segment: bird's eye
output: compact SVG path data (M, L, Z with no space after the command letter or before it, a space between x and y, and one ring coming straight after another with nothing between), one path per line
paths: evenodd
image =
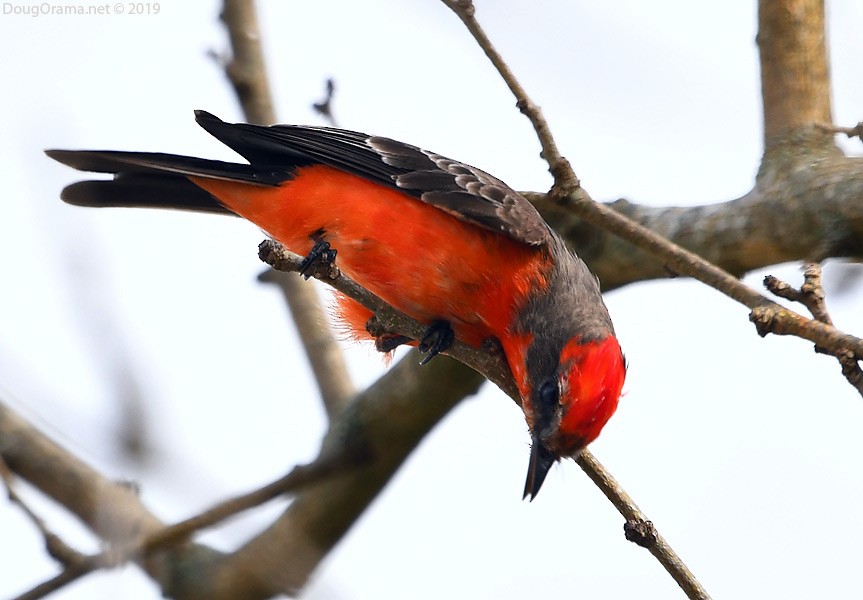
M559 388L556 380L552 379L544 382L540 388L539 392L538 399L543 409L548 409L556 407L559 402Z

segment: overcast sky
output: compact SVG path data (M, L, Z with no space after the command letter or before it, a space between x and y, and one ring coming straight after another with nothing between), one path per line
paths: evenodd
M159 2L158 15L117 14L90 16L15 15L16 2L0 4L0 109L4 215L0 222L0 398L109 477L139 481L144 502L166 521L181 519L225 497L259 486L315 454L326 423L279 294L257 284L259 230L237 219L142 211L89 210L62 205L58 191L79 176L42 156L42 148L103 148L163 151L232 158L193 121L192 109L206 109L229 121L242 116L218 64L207 54L227 49L215 0ZM677 280L633 285L606 295L630 368L621 407L593 448L716 598L847 597L859 588L863 436L863 401L840 375L838 365L800 340L757 337L744 308L699 283ZM735 198L751 188L762 148L755 2L477 0L479 19L552 125L560 146L594 198L660 205L704 204ZM622 538L622 518L571 461L554 468L535 503L520 501L530 444L521 412L500 392L488 384L439 425L315 576L306 598L673 598L683 595L650 555ZM394 137L479 166L519 189L545 190L550 182L534 136L505 87L457 19L436 0L320 0L308 2L266 0L258 2L278 116L284 122L321 124L309 106L322 96L326 77L336 79L335 115L343 127ZM859 0L837 0L828 4L835 122L851 126L863 118ZM0 599L19 593L57 572L33 529L16 508L0 500ZM128 358L143 392L152 455L146 465L134 465L119 453L115 435L121 412L108 371ZM861 336L863 284L842 261L830 261L825 276L830 309L839 328ZM159 592L134 566L84 579L57 598L157 598ZM229 550L277 515L281 504L203 536L208 543ZM58 531L83 550L94 551L97 543L32 490L24 491ZM372 350L353 345L346 350L358 386L373 382L385 368ZM766 270L799 284L799 264ZM759 287L763 272L745 278Z

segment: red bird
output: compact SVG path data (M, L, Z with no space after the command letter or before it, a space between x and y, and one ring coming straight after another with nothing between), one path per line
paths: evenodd
M575 454L596 438L616 408L627 369L596 279L525 198L494 177L469 165L387 138L331 128L286 125L264 126L226 123L207 112L195 112L200 126L244 157L248 165L160 153L48 150L49 157L80 170L115 174L112 180L82 181L64 188L62 199L74 205L157 207L235 213L254 223L293 252L306 256L309 263L338 256L338 266L344 273L399 310L430 326L419 345L431 357L447 348L454 337L476 347L491 339L499 341L518 386L532 444L524 497L535 498L553 462ZM339 313L358 338L370 338L365 326L372 313L348 298L340 303ZM393 335L377 341L385 351L409 340Z

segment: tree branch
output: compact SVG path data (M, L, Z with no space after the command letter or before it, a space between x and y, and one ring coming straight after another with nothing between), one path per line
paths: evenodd
M516 106L530 121L538 137L542 150L541 155L548 164L556 186L567 183L573 188L578 187L579 184L574 172L566 158L561 155L553 136L549 125L541 111L540 107L533 102L500 54L498 52L475 17L475 8L472 0L442 0L458 17L463 23L494 66L516 99Z
M348 373L343 352L336 341L328 319L313 286L304 284L298 274L281 272L274 269L268 269L259 275L258 280L275 286L283 296L303 345L328 417L332 418L341 411L354 395L355 390Z
M760 0L758 6L759 29L756 39L760 54L762 100L764 109L764 137L766 154L783 146L787 134L811 127L813 123L832 123L829 65L827 56L824 0ZM821 145L833 144L830 137L821 132L815 135ZM795 148L788 147L787 151L795 155Z
M828 325L832 325L832 321L826 308L825 295L822 284L821 267L816 261L806 265L804 272L804 282L800 289L793 288L791 285L772 276L765 277L764 282L765 287L775 295L804 305L818 322ZM848 349L839 349L829 350L816 344L815 351L819 353L830 354L836 357L840 364L842 373L853 387L863 396L863 371L854 352ZM764 324L756 320L756 325L768 329L764 333L770 332L770 315L764 315Z
M607 497L627 521L624 528L628 539L648 549L684 591L689 599L709 600L710 596L704 588L667 542L658 532L653 524L605 468L588 451L576 458L576 462L594 483ZM630 532L635 529L639 532L637 536Z
M843 134L849 138L859 138L863 142L863 122L859 122L854 127L846 127L823 123L816 123L816 128L827 133L834 134Z
M609 207L594 201L580 185L569 164L564 161L557 164L560 170L554 177L562 176L566 181L556 181L555 186L548 195L551 201L572 211L591 224L615 235L659 259L664 268L676 274L690 276L710 286L751 309L750 318L758 327L759 335L767 331L779 334L791 334L814 342L832 352L852 352L855 360L863 359L863 340L843 333L830 326L802 316L781 306L749 287L721 268ZM814 165L812 154L835 153L839 151L812 141L813 124L803 128L804 142L809 141L809 145L793 144L787 147L796 149L796 153L787 154L766 152L759 176L762 186L768 189L775 184L777 170L786 171L792 161L803 162L808 168ZM465 23L480 45L491 46L477 24L471 0L443 0ZM537 122L532 121L545 153L547 144L552 143L549 152L558 152L544 119ZM510 84L520 106L534 106L520 86ZM492 60L505 80L515 79L508 69L500 70L497 60ZM803 48L812 48L815 53L822 49L811 41L818 36L811 36ZM822 0L787 0L793 2L819 5ZM810 90L818 87L813 84L794 88L798 90ZM813 23L803 24L812 27L823 24L823 17ZM809 9L797 8L798 12L808 14ZM778 138L772 136L773 144L779 144ZM819 142L828 137L822 133ZM826 66L820 74L827 75ZM766 52L762 49L762 62ZM775 31L777 35L788 32ZM812 106L821 106L817 101ZM783 139L788 142L788 133Z
M752 309L751 317L755 324L767 322L758 327L758 332L793 333L807 339L829 340L831 351L849 353L855 366L863 354L863 340L842 334L829 325L805 318L772 302L722 269L607 206L596 203L582 187L568 162L560 155L547 123L505 63L496 52L475 18L475 8L470 0L443 0L460 18L490 59L517 99L517 104L531 121L556 182L548 196L552 201L567 207L593 225L616 235L662 260L658 267L694 277ZM813 101L803 110L798 110L793 115L804 123L822 120L830 121L829 94L817 94L820 79L826 79L827 71L823 40L823 4L812 27L816 35L805 38L802 43L815 51L813 59L793 64L812 78L800 88L801 94L809 93ZM661 562L690 597L700 597L705 591L675 555L669 553ZM789 10L788 6L776 7L782 3L762 2L762 16L760 32L772 40L771 33L782 34L781 29L770 29L765 6L773 5L772 10ZM596 483L604 478L592 471L600 465L582 458L579 463ZM780 117L774 122L781 122L784 128L802 122ZM773 144L778 137L768 126L764 136ZM762 43L762 64L773 55ZM768 87L772 65L764 70L764 87ZM801 13L806 15L819 9L817 0L814 9L811 5ZM612 501L619 507L625 503L617 494ZM785 68L791 65L785 64L776 71L777 76ZM772 100L765 93L765 106ZM674 568L679 563L683 569ZM810 200L807 206L814 208Z
M627 240L637 247L661 259L666 267L675 273L690 276L714 288L751 309L750 320L765 323L766 329L759 329L759 333L766 331L779 334L790 334L813 342L832 352L851 351L859 361L863 356L863 340L844 333L831 326L809 319L770 300L718 267L604 205L577 197L570 197L571 206L589 222Z
M327 413L331 418L344 407L353 395L355 390L347 370L343 355L332 333L327 317L313 286L303 285L298 276L273 275L264 281L277 282L285 298L320 392ZM233 87L248 123L271 124L276 122L264 56L261 46L261 35L253 0L225 0L221 18L229 33L233 56L224 69Z
M606 208L593 201L581 185L569 162L560 154L548 124L537 106L529 97L514 75L495 49L475 18L475 9L471 0L442 0L446 5L456 13L485 52L516 98L518 106L531 122L543 149L542 153L554 178L554 185L548 196L561 201L595 207ZM626 493L588 450L584 450L576 460L581 467L600 488L625 517L629 518L623 507L633 514L638 513L640 521L647 521ZM708 598L707 593L671 547L657 534L662 543L651 545L651 551L691 598ZM671 244L653 233L652 245L656 243ZM717 278L721 271L705 262L705 266L714 269L713 277ZM638 225L626 219L632 225Z
M44 519L39 516L24 500L17 492L13 473L0 454L0 477L6 490L7 496L11 503L18 506L39 532L43 538L48 555L67 567L85 559L85 555L64 542L60 536L51 531Z
M387 333L400 334L415 340L420 340L428 326L394 308L337 270L333 272L315 272L309 274L360 303L373 312L378 323ZM487 350L474 348L456 339L444 354L449 355L480 373L520 404L520 397L507 363L501 354ZM262 242L259 247L259 258L278 271L298 271L304 258L286 249L281 243L269 239Z
M221 18L229 34L232 56L225 66L225 73L233 87L248 122L264 125L274 124L276 121L265 60L260 42L261 34L258 22L255 4L252 0L224 0Z
M241 512L260 505L282 495L298 490L347 470L359 468L371 458L358 439L351 439L347 443L331 446L309 465L295 467L286 475L256 490L224 501L201 513L172 525L159 528L145 535L134 532L135 522L122 523L130 529L129 537L117 538L112 546L99 554L88 556L73 550L47 529L43 521L28 508L15 492L4 459L4 455L0 453L0 473L12 500L20 506L43 534L50 555L60 561L65 568L62 573L25 593L16 600L33 600L40 598L81 577L99 569L118 565L132 560L142 564L157 558L160 550L185 546L189 537L199 530L209 527ZM219 586L220 577L215 575L222 567L222 560L230 562L230 556L209 552L206 563L211 570L212 579L208 580L199 571L194 579L181 575L187 566L180 562L173 563L166 572L171 574L172 580L162 580L165 594L178 599L200 597L201 589L207 589L210 597L234 598L234 589L226 596ZM0 419L13 420L15 415L0 413ZM62 459L72 464L75 459L64 452ZM42 479L33 479L32 483L41 487L44 483ZM27 435L36 438L41 435L29 429ZM198 571L201 566L199 556L193 567ZM12 460L16 458L14 453L9 453ZM0 404L0 411L7 410ZM198 547L199 555L204 548Z
M10 470L62 505L79 519L92 531L111 546L109 552L74 560L68 564L61 574L31 590L24 598L38 598L95 569L116 563L110 552L144 536L148 536L162 529L163 524L143 506L134 490L130 486L111 482L40 433L0 401L0 456ZM173 579L190 561L204 556L211 557L219 553L203 546L188 544L168 551L157 552L136 562L156 581L169 590Z
M334 78L327 78L325 84L325 95L321 100L312 104L312 108L320 115L324 118L331 127L339 127L333 111L334 99L336 86Z
M228 558L211 552L196 558L200 567L195 584L213 585L212 598L257 598L302 587L312 570L355 521L426 432L464 395L473 392L483 380L457 363L440 358L420 371L412 354L332 420L319 460L339 450L368 454L370 463L318 482L302 494L273 526ZM863 352L860 340L780 307L738 281L728 273L606 207L597 206L584 191L566 159L561 156L539 108L531 102L475 20L472 3L464 0L444 0L470 29L518 99L517 104L534 125L556 183L548 204L577 209L584 219L634 241L638 247L656 257L652 268L695 276L753 309L752 315L767 316L775 334L793 330L806 339L821 336L816 344L844 345L855 365ZM232 513L238 505L184 522L187 529L161 529L161 524L132 498L113 498L115 491L96 474L81 474L82 481L49 481L71 468L75 478L80 470L66 458L36 474L38 480L65 503L78 504L81 496L108 495L97 504L109 501L107 519L119 521L120 528L137 527L156 532L133 553L177 543L198 528ZM226 68L250 122L274 123L258 41L260 37L251 3L226 0L224 18L231 32L235 60ZM657 552L668 570L692 598L706 595L638 509L588 452L575 459L617 506L642 544ZM787 177L789 161L764 162L757 190L737 201L728 214L737 214L759 202L778 201L789 197L789 190L772 184ZM21 449L7 444L8 411L0 404L0 454L16 470L32 474L33 465L20 458ZM422 326L382 305L375 312L390 330L417 337ZM143 563L157 575L193 550L208 549L184 546L169 555L157 552ZM790 175L813 171L835 152L830 148L817 145ZM853 230L837 240L830 238L829 253L857 248L861 238ZM505 364L499 356L480 351L475 361L485 371ZM514 389L506 369L490 376L513 396ZM789 135L804 135L803 140L820 139L804 128L770 139L789 139ZM85 509L83 519L101 536L104 528ZM695 225L678 240L684 246L687 238L698 237ZM461 358L471 349L455 346L451 352ZM652 226L662 218L645 215L642 223ZM106 539L129 540L128 535L111 534L109 526ZM117 512L130 503L133 518ZM45 449L38 445L34 460L43 460ZM800 193L810 205L812 190ZM735 259L730 257L726 270L734 271ZM615 208L631 209L634 205L616 204ZM702 214L700 220L712 220L714 215ZM859 163L853 166L860 184ZM349 281L335 282L349 289ZM281 259L295 260L286 254Z
M720 267L729 274L738 277L757 269L786 262L842 257L863 257L863 205L858 201L863 195L863 159L831 155L812 160L808 169L796 169L770 184L762 185L735 200L691 207L657 207L641 205L620 199L606 206ZM671 272L667 261L610 232L581 214L554 201L544 194L527 192L523 194L535 204L547 221L571 244L599 278L605 291L641 281L685 274Z
M303 587L318 564L340 540L377 495L428 431L467 395L475 393L484 380L480 375L456 361L441 357L420 368L418 355L413 351L393 367L369 389L357 395L353 402L334 420L322 446L322 453L329 453L333 447L358 445L366 449L372 460L364 467L324 481L299 495L275 524L250 541L232 556L231 565L235 589L226 588L225 600L242 593L244 598L265 598L281 593L294 593Z

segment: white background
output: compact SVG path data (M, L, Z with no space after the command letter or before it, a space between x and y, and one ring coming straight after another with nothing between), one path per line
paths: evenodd
M166 521L177 520L232 494L258 486L314 455L324 428L322 410L278 293L256 284L259 231L240 220L144 211L88 210L62 205L58 191L79 176L40 154L46 147L154 150L227 158L232 156L194 124L192 109L204 108L227 120L242 120L237 104L210 52L227 49L216 1L162 2L158 15L34 16L0 14L0 167L3 181L0 239L0 396L58 441L109 476L139 481L144 502ZM696 282L677 280L632 285L606 297L631 367L620 409L593 448L716 598L847 597L859 590L863 435L863 401L842 378L835 360L818 355L802 340L757 337L744 308ZM703 204L734 198L751 188L762 146L754 0L720 3L478 0L478 17L553 127L561 147L594 198L660 205ZM520 501L529 445L523 418L513 403L488 384L433 432L349 535L322 565L304 595L309 598L682 598L675 584L647 552L623 540L621 517L571 461L554 469L535 503ZM341 126L401 139L485 168L518 189L544 190L550 183L533 134L505 87L455 16L435 0L260 1L259 5L278 115L282 122L321 123L309 106L321 97L326 76L337 78L336 115ZM860 39L863 5L856 0L836 0L828 6L836 123L851 126L863 117ZM13 505L0 501L0 597L11 597L57 572L32 527ZM132 464L118 452L116 438L120 412L109 370L130 360L144 396L152 453L146 464ZM133 566L89 577L56 595L60 598L157 598L158 590ZM825 276L830 308L840 329L862 334L861 283L841 261L830 261ZM218 548L231 549L279 513L277 505L203 537ZM64 537L84 551L96 551L99 544L28 488L26 495ZM350 347L347 353L358 385L368 385L384 368L368 348ZM798 264L767 270L799 284ZM756 288L765 273L745 278Z

